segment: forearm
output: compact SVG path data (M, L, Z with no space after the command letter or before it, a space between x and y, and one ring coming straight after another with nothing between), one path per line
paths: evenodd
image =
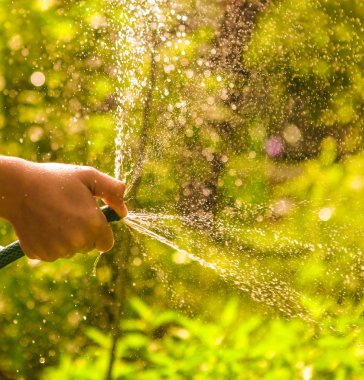
M27 169L27 161L17 158L4 156L0 156L0 217L10 221L19 210L22 198L26 197L26 180L25 180Z

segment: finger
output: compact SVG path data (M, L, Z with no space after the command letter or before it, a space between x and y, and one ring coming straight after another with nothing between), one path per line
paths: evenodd
M103 253L108 251L111 250L114 244L114 238L112 230L109 224L105 223L102 228L100 228L98 235L95 241L95 247L98 251L103 252Z
M104 200L106 204L107 204L116 211L121 218L124 218L127 214L127 209L124 203L124 199L125 185L123 182L116 179L92 168L83 172L82 179L83 183L87 186L94 196L96 196Z
M47 246L38 247L36 251L35 250L35 255L39 257L40 260L47 262L52 262L63 256L58 252L58 250L54 248L54 245L45 245Z
M72 248L68 247L64 244L57 244L59 245L54 245L53 247L48 249L47 252L48 260L50 261L54 261L60 258L66 258L71 257L73 256L75 251Z
M35 253L36 251L32 246L20 240L20 246L25 256L33 260L40 260L40 257Z
M40 258L35 254L31 251L27 250L29 251L27 251L23 249L22 249L26 257L32 260L40 260Z
M81 230L77 230L76 226L73 231L72 235L69 240L69 242L72 251L81 253L82 252L87 252L93 249L94 248L93 241L92 244L88 242L86 237L84 233L81 232ZM67 256L68 258L68 253Z

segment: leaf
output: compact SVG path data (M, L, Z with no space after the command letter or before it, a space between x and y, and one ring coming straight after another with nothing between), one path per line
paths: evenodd
M95 328L91 328L93 327L86 329L86 336L88 337L100 346L108 349L111 347L111 338L107 336L100 331Z

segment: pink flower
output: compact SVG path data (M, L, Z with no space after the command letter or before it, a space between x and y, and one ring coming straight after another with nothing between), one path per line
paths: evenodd
M272 136L266 141L265 146L265 150L268 156L273 158L278 156L282 154L284 150L284 143L282 139L278 136Z

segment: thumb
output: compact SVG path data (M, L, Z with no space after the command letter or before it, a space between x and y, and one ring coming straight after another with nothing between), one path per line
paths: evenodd
M126 216L128 211L124 203L125 183L114 178L95 169L91 168L88 174L82 178L83 183L87 186L93 195L100 198L109 206L116 211L116 212L122 219Z

